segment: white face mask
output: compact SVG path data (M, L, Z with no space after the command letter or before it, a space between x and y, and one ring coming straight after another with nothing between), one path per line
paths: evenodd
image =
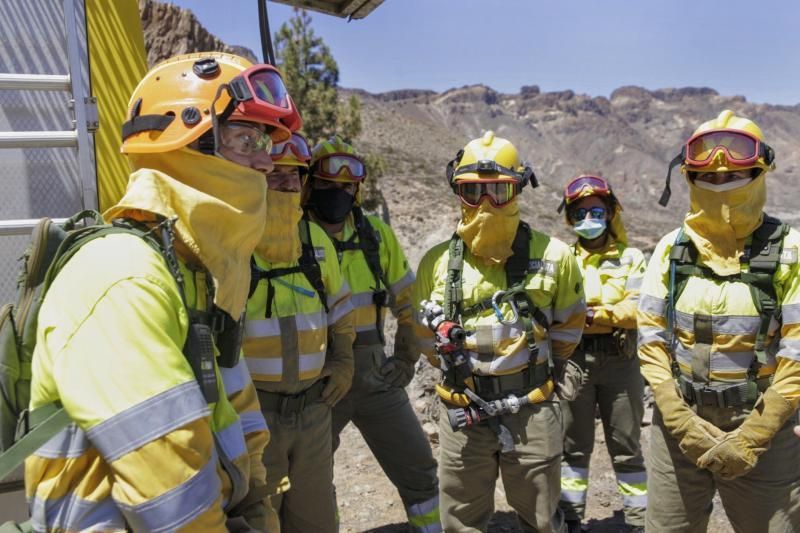
M748 179L740 179L717 184L715 184L697 179L694 181L694 185L699 188L715 192L723 192L737 189L748 185L752 180L752 178Z

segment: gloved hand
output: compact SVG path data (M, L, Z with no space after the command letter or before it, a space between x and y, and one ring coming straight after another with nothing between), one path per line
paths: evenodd
M351 386L354 373L354 362L352 344L352 338L345 334L334 334L330 335L326 358L321 374L323 378L328 377L328 382L322 392L322 400L332 407L346 395Z
M723 439L726 433L709 422L697 415L680 396L674 379L668 379L652 389L656 403L661 413L664 425L668 431L678 442L679 447L685 456L697 464L699 458Z
M753 410L738 428L726 434L722 441L713 447L698 459L697 466L711 470L724 479L734 479L747 473L754 468L760 455L767 450L773 437L795 411L794 407L782 396L769 387L756 404Z
M579 395L584 379L584 370L578 363L570 359L565 360L561 358L555 357L554 361L557 380L556 389L556 393L559 399L567 401L575 400Z
M420 352L417 346L417 342L411 324L398 324L394 345L394 356L388 359L381 367L380 372L385 382L394 387L404 388L409 384L413 377L415 372L415 363L419 358Z
M380 372L385 382L393 387L405 388L412 381L415 371L415 365L412 363L399 358L396 356L388 359L381 367Z

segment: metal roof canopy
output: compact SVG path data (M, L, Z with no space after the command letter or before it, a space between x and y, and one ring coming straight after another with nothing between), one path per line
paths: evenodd
M352 19L361 19L366 17L382 4L384 0L272 0L272 1L296 7L317 11L325 14Z

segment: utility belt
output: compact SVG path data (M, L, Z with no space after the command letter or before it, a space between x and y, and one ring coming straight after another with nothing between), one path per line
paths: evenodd
M372 346L377 345L382 345L383 341L382 337L379 332L375 329L371 329L366 331L357 332L355 340L353 346L356 347Z
M583 335L577 349L590 354L620 355L620 348L618 336L613 333L604 334Z
M750 380L734 384L714 384L696 383L681 374L678 379L679 387L686 402L690 405L725 408L748 406L752 407L755 403L759 394L767 389L772 381L772 377L765 377L752 381Z
M508 375L492 376L472 375L476 394L487 401L505 397L511 394L518 396L523 396L546 383L550 376L548 365L542 364L538 365L530 365L520 372ZM454 379L446 373L444 381L445 385L456 390L463 390L463 384L456 384Z
M257 395L262 411L266 411L279 413L282 417L299 414L307 407L319 402L322 396L322 392L327 383L328 379L320 379L307 389L297 394L286 394L257 390Z

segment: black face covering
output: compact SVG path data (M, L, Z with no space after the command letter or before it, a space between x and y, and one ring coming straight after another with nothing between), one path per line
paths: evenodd
M332 224L337 224L343 222L352 209L355 199L353 195L339 188L330 188L328 189L312 189L309 199L309 205L316 215L324 222Z

